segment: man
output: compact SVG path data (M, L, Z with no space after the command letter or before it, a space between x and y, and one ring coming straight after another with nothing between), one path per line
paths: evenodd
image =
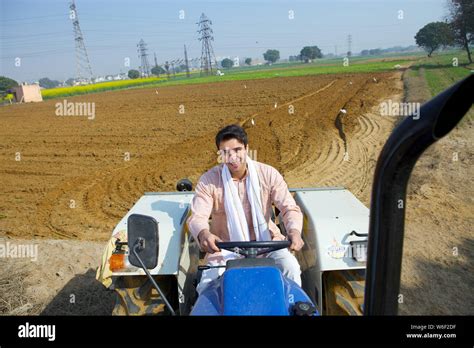
M272 219L272 201L280 211L287 233L287 237L291 242L290 250L299 251L304 245L301 235L303 219L302 213L289 191L286 183L280 173L270 165L251 160L248 154L248 139L245 130L237 125L229 125L219 131L215 139L221 164L214 167L201 176L195 188L195 195L191 204L192 213L187 222L188 228L200 245L201 250L207 252L206 259L208 265L224 264L226 260L236 255L217 248L216 241L286 240ZM268 254L285 275L301 286L300 267L294 255L286 248ZM199 294L208 283L223 273L224 268L215 268L204 271L197 289ZM210 228L208 220L210 215L212 219Z

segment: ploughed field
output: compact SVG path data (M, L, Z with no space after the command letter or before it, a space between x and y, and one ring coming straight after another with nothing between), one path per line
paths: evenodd
M214 138L219 128L230 123L240 123L247 129L252 157L279 168L291 187L306 186L346 186L368 206L372 171L380 148L393 126L396 118L376 115L380 101L401 94L400 76L397 72L347 75L340 74L225 82L118 91L49 100L39 103L16 105L0 108L0 176L2 183L0 190L0 237L23 238L75 239L95 241L107 241L113 227L145 191L174 191L177 180L186 177L196 183L202 173L217 163ZM89 103L84 110L95 114L69 116L66 112L69 103Z

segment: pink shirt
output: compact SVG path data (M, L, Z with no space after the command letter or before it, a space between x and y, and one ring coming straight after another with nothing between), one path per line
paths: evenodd
M224 189L221 175L223 164L219 164L208 171L200 177L195 189L195 195L191 203L192 214L187 221L187 226L196 240L198 235L203 229L207 229L224 241L229 241L229 237L223 197ZM276 169L269 165L255 161L261 187L261 197L264 217L268 223L270 232L273 240L281 240L285 238L279 229L271 219L272 213L272 201L279 210L286 230L295 229L302 232L303 216L301 210L297 205L282 176ZM246 186L248 171L242 179L233 179L242 202L249 228L251 240L255 240L250 205L247 197ZM212 220L209 226L209 216Z

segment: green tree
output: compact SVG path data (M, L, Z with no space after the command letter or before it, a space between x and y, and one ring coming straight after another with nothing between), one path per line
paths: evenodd
M39 85L44 88L54 88L60 85L60 82L55 80L52 80L46 77L39 79Z
M234 64L232 60L228 58L226 58L221 61L221 63L222 67L228 69L230 69Z
M18 86L18 83L14 80L4 76L0 76L0 96L4 96L9 92L7 91L11 89L14 87Z
M453 45L453 33L449 24L442 22L433 22L428 24L421 28L415 36L416 44L421 47L428 52L428 57L431 57L432 53L436 50L443 46Z
M323 55L322 54L321 50L316 46L306 46L300 51L300 55L305 62L307 63L310 59L312 60L318 58L322 58Z
M454 40L455 44L459 45L465 49L467 53L470 64L473 62L469 46L470 44L474 43L474 2L471 0L451 0L448 4L450 25L453 31Z
M245 61L246 66L247 65L251 65L252 59L250 58L246 58Z
M163 74L167 72L160 66L155 66L151 69L151 73L154 75L159 76L161 74Z
M131 79L135 79L139 78L140 74L140 72L138 70L132 69L128 71L128 77Z
M264 59L269 62L271 63L275 63L276 61L280 59L280 53L278 50L272 49L268 49L263 55Z

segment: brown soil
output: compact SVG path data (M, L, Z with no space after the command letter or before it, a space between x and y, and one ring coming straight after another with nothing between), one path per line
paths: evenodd
M394 77L388 74L366 75L331 75L219 83L215 84L121 91L67 98L70 102L96 102L96 118L90 121L87 117L55 116L55 103L63 100L51 100L38 104L16 105L0 108L1 149L0 160L4 165L0 172L4 184L0 204L4 218L0 220L0 236L28 238L33 237L91 240L106 240L115 224L145 191L173 191L178 178L188 177L195 183L200 174L216 162L213 139L217 130L228 123L256 119L254 128L247 122L251 149L257 150L257 159L275 166L285 174L290 185L346 185L367 204L367 169L376 159L373 147L382 143L390 129L392 120L364 115L379 99L400 91L394 86ZM343 161L343 143L335 126L335 120L341 108L349 109L343 121L349 141L349 161ZM288 114L288 105L294 105L295 114ZM21 161L15 161L15 152L21 152ZM125 152L130 153L130 161L125 161ZM179 113L180 105L184 105L184 114ZM357 167L357 174L350 173Z

